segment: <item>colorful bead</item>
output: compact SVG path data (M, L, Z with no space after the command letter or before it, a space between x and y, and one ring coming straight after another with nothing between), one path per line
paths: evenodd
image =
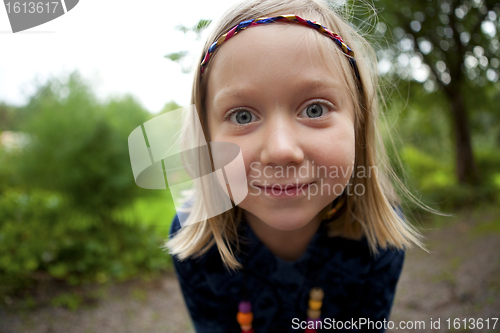
M247 332L251 330L252 329L252 325L241 325L242 332Z
M251 304L249 301L241 301L238 306L240 312L244 313L248 313L251 312L252 309Z
M310 297L309 302L309 308L307 312L308 316L308 327L309 327L311 323L315 324L310 326L318 327L316 325L317 322L321 321L321 312L320 310L322 306L322 302L324 295L323 291L320 287L312 288L309 294ZM308 328L304 332L316 333L317 331L316 329Z
M320 287L316 287L312 289L311 288L310 294L310 298L317 301L322 301L322 300L324 297L324 292Z
M318 301L311 299L309 301L309 308L313 310L318 310L320 309L322 305L322 301Z
M241 325L249 325L252 323L253 319L253 315L251 312L247 313L238 312L237 317L237 322Z
M239 311L237 314L237 321L240 325L242 332L243 333L254 333L254 331L252 327L253 315L251 311L252 307L250 302L245 300L240 302L238 306Z
M308 326L315 326L321 321L321 313L322 301L324 297L324 291L319 287L315 287L310 290L309 297L310 295L309 304L309 308L307 311L308 319L307 317ZM238 306L237 321L240 325L241 331L243 333L255 333L252 326L253 316L251 303L248 301L240 301ZM307 333L317 333L317 330L313 328L306 328L305 331ZM314 325L309 324L314 323Z
M315 319L320 317L321 313L321 311L319 310L308 309L307 314L309 318Z

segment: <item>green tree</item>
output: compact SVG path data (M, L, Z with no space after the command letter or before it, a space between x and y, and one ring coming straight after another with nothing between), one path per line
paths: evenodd
M4 102L0 102L0 131L4 131L8 130L11 131L16 130L18 118L17 120L17 108L9 105Z
M133 129L149 119L150 114L129 95L103 104L97 101L91 89L83 80L78 73L74 71L69 77L66 84L54 78L41 86L25 108L21 110L21 130L30 136L30 142L18 159L18 168L25 186L54 191L62 194L76 209L104 217L109 216L113 209L131 202L143 190L136 186L133 178L128 150L128 136Z
M430 0L417 2L378 0L374 3L379 13L378 33L389 39L389 46L377 51L380 58L379 66L386 75L394 75L405 80L413 80L419 82L429 91L436 90L444 96L448 104L450 124L454 138L457 178L460 183L475 184L479 178L471 142L471 113L480 110L493 116L497 106L491 101L498 98L499 84L500 46L497 33L499 28L500 4L493 0Z
M209 26L212 20L200 19L197 24L192 27L187 27L183 25L178 25L175 29L184 33L185 36L194 32L196 40L199 40L203 31ZM181 67L181 71L184 73L189 73L191 69L191 65L185 64L183 59L188 59L190 55L188 51L183 50L167 54L164 57L174 62L178 63Z

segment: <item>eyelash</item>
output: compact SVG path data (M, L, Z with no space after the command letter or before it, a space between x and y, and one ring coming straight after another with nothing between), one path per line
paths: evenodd
M324 106L330 111L334 109L334 105L329 102L322 100L314 100L305 106L305 107L301 112L301 113L305 111L308 107L314 104L319 104ZM239 108L234 110L230 111L223 117L223 121L229 121L229 120L233 114L235 114L240 111L247 111L251 113L253 116L253 113L247 109L243 108ZM323 114L322 116L313 118L308 118L309 120L316 121L322 121L325 115ZM252 123L245 124L242 124L234 123L235 126L246 126L250 124ZM328 113L327 111L325 114Z

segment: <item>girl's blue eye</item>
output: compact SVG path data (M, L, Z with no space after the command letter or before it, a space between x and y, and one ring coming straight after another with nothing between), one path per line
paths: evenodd
M322 116L328 112L328 107L322 104L318 103L314 103L309 105L303 110L301 114L305 113L304 117L305 116L309 118L318 118Z
M311 104L306 108L306 112L309 117L314 118L319 117L323 114L323 110L321 105L317 104Z
M239 125L245 125L251 122L252 121L252 117L255 117L252 113L247 110L238 110L236 111L231 113L227 118L231 120L233 122L238 124Z

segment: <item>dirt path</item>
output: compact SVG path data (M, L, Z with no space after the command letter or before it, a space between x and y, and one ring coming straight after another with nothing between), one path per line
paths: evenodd
M453 219L453 224L425 232L427 242L431 255L419 249L408 250L402 276L399 282L391 319L397 327L401 321L423 321L426 329L394 329L387 332L448 332L446 319L460 319L461 328L455 331L480 332L500 332L500 319L495 330L463 330L463 318L500 318L500 242L499 217L485 213L479 218L466 214ZM19 300L5 299L0 310L0 333L138 333L178 332L189 333L193 332L174 273L167 273L149 282L133 281L108 287L88 287L80 293L93 296L74 311L61 307L48 306L23 310L19 310ZM440 318L441 329L430 330L430 318L434 321ZM55 293L49 288L35 297L42 298Z
M432 254L417 249L409 251L398 287L391 319L397 327L400 321L423 321L426 329L394 329L387 332L447 332L453 329L454 320L458 317L456 331L469 332L500 332L500 232L498 228L500 216L486 215L480 218L470 215L465 215L455 223L426 233L428 247ZM479 318L499 318L495 329L474 329L470 326L464 329L464 318L468 324ZM441 329L430 329L431 317L433 322L440 319ZM450 330L446 319L450 319Z

